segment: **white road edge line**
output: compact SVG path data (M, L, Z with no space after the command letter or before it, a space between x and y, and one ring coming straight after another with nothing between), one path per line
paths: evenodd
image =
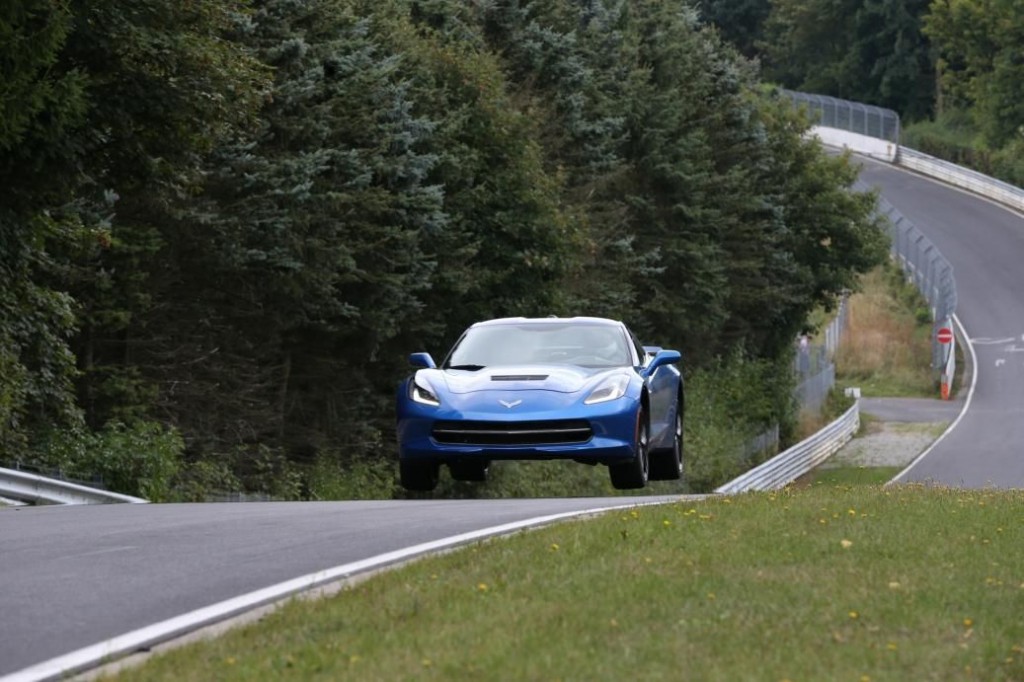
M642 506L665 504L664 499L650 502L632 503L542 516L460 534L386 553L309 574L245 594L156 623L71 652L0 677L0 682L37 682L62 678L78 673L206 626L306 591L365 572L478 540L511 533L518 530L543 526L560 520Z
M961 336L970 352L972 369L972 376L971 385L963 407L958 416L934 442L912 461L909 465L886 484L887 485L901 482L902 478L940 443L955 428L968 411L973 398L978 377L979 369L976 355L973 344L958 316L954 314L953 319L960 332Z

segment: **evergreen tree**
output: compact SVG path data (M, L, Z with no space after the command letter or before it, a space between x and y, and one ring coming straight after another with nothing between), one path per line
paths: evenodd
M73 394L74 360L67 341L74 328L72 301L65 293L44 283L54 266L44 247L49 240L78 241L82 235L71 206L78 177L74 136L83 122L86 103L83 96L81 74L55 69L72 20L66 7L44 0L9 0L0 10L0 184L4 187L0 207L0 458L24 458L31 441L55 427L75 427L79 418Z
M703 19L716 27L724 40L729 41L744 57L751 58L758 56L762 40L763 26L771 10L772 4L769 0L698 0L697 6Z

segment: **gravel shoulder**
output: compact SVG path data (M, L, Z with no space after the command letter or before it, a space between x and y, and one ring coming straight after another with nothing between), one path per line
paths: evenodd
M905 467L935 442L958 416L963 407L962 400L947 401L917 398L861 398L860 409L864 425L859 433L823 464L822 468L843 467Z

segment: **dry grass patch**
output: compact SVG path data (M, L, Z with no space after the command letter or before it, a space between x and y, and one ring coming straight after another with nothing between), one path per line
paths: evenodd
M848 325L836 355L837 368L842 385L858 385L867 396L934 396L936 392L935 376L931 366L931 322L922 321L920 302L917 297L891 268L879 268L863 277L861 291L850 297Z

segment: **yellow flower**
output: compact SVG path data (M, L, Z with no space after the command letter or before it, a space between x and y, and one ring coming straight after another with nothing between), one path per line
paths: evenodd
M556 543L552 543L551 546L551 550L554 551L558 551L559 549L559 545Z
M973 624L973 620L970 618L965 618L964 617L963 622L964 627L971 627Z
M851 610L848 614L849 618L853 619L857 619L859 616L858 612L854 610Z
M225 659L225 662L229 665L233 665L236 663L236 659L233 657L229 657Z
M482 592L486 592L488 589L488 585L485 583L479 583L477 587L478 591Z
M843 548L846 549L850 548L853 544L850 540L846 539L842 539L840 543Z
M888 585L890 589L899 589L900 587L900 583L895 581L891 581Z
M663 525L666 527L670 527L671 525L671 524L670 520L666 519L664 520L663 521Z

